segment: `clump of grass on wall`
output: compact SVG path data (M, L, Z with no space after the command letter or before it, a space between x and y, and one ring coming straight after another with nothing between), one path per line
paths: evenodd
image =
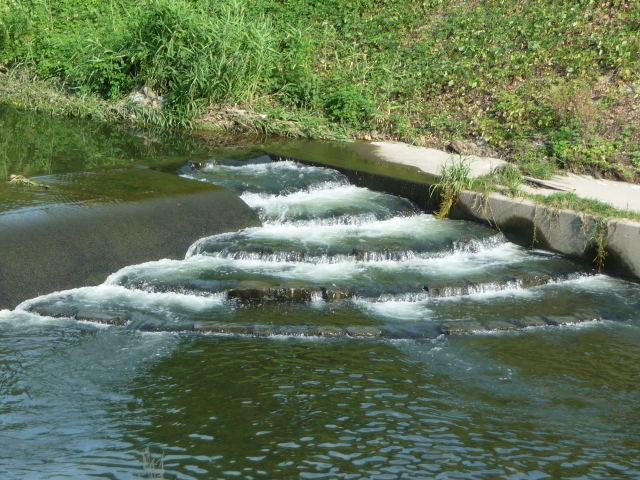
M458 159L454 159L441 167L440 172L440 179L430 188L430 195L437 193L440 197L440 207L435 213L436 219L442 219L448 217L450 210L458 200L460 194L463 190L471 188L472 182L471 173L471 169L468 161L463 158Z

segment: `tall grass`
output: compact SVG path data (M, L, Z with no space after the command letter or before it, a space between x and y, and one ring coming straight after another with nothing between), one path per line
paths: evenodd
M460 194L463 190L471 188L473 181L469 161L463 158L456 159L452 157L451 161L441 166L439 174L439 181L430 187L430 195L437 194L440 196L440 205L438 209L435 213L435 217L439 220L448 217L452 207L458 202Z
M152 0L142 3L119 0L100 3L86 11L86 2L67 0L25 0L19 3L12 0L3 7L3 18L0 28L0 63L32 65L41 77L59 79L71 89L84 93L92 92L117 101L135 88L145 85L164 97L163 120L168 124L185 124L212 102L251 102L258 96L268 93L274 85L286 85L290 78L278 82L276 77L285 75L291 78L290 70L308 70L309 55L290 50L303 47L302 42L287 42L288 49L282 50L286 37L302 38L301 34L290 26L285 33L275 29L267 17L255 14L248 17L242 0Z
M189 119L202 110L209 102L248 102L259 94L265 78L269 78L278 63L279 56L275 48L277 41L270 23L266 18L248 19L239 0L230 0L226 2L205 1L195 4L184 1L156 0L136 23L136 34L128 39L122 49L127 56L137 79L167 96L167 105L174 119Z

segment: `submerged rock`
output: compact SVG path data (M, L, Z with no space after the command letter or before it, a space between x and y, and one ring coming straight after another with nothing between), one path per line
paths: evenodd
M57 304L45 304L38 304L28 307L27 311L43 316L58 318L76 318L76 314L78 313L78 309L75 305Z
M224 323L218 323L214 322L196 326L195 330L200 332L233 335L247 335L259 337L281 336L298 337L312 337L335 338L345 337L358 338L378 338L382 336L382 331L375 327L367 326L351 326L347 327L329 326L299 325L248 324Z
M430 297L439 298L470 295L484 293L494 292L512 289L527 289L549 284L557 281L566 279L567 275L555 277L545 274L539 274L530 276L514 277L506 277L483 283L475 283L464 279L443 283L430 284L423 287L424 291L428 293Z
M188 322L182 322L169 320L163 317L145 313L135 312L131 316L126 325L127 329L137 330L145 332L170 332L193 331L195 328L195 324Z
M542 315L540 316L530 316L515 320L504 320L500 319L480 322L474 321L452 321L441 324L439 328L440 333L447 335L459 335L479 333L485 333L493 331L507 331L518 330L531 327L538 327L561 326L572 325L588 321L601 321L601 317L595 317L575 315L561 316Z
M232 323L225 323L221 324L217 323L213 323L209 324L205 324L197 325L194 330L207 333L218 333L227 334L242 335L246 335L251 333L251 326L249 325Z
M79 310L75 317L79 321L88 321L110 325L121 326L125 325L130 320L127 314L120 312L109 312L89 310Z
M240 288L230 289L227 293L228 299L236 299L244 302L259 301L310 301L312 297L312 293L310 289L297 287L286 288L278 287L265 287L263 288Z
M453 335L470 334L480 332L486 332L486 330L479 322L473 321L456 321L448 323L444 323L440 325L440 333L447 335Z
M354 295L350 289L336 286L332 288L319 287L317 289L306 286L274 286L258 285L257 282L253 285L241 286L237 288L230 289L227 293L227 298L234 299L244 302L279 301L283 301L304 302L322 298L320 299L330 302L350 299Z
M363 326L365 327L347 327L344 331L346 335L354 337L365 338L370 338L379 337L383 334L378 328L374 327L369 327Z
M334 288L326 289L328 288L321 287L322 295L323 300L331 302L334 301L345 300L353 297L353 293L351 289L334 286Z
M543 320L549 325L555 326L572 325L589 321L598 321L602 320L601 317L585 317L577 315L563 316L558 316L544 315Z
M517 322L522 328L533 327L541 327L549 325L544 319L536 316L532 316L528 317L525 317L517 320Z
M327 326L325 327L320 327L318 330L318 334L323 337L328 338L332 338L339 337L343 335L343 329L338 327Z
M507 331L521 329L521 327L516 323L508 321L498 320L492 320L488 321L482 322L482 326L487 330L492 331Z

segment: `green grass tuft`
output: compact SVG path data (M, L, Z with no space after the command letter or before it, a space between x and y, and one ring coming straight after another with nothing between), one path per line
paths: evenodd
M459 199L459 195L463 190L471 188L473 182L470 175L471 169L468 161L463 158L459 159L452 159L452 161L442 166L440 170L440 178L435 184L430 187L430 195L436 194L440 195L440 207L435 213L436 219L442 219L448 217L451 209Z

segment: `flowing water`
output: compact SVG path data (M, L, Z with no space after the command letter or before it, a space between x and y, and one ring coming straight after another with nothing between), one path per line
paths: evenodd
M24 302L13 311L0 310L0 478L268 478L415 478L640 478L640 287L636 284L604 276L562 257L514 246L495 230L467 222L437 221L405 200L352 185L337 171L255 156L249 161L211 158L198 168L183 167L182 176L225 186L239 194L260 215L263 226L201 239L193 244L182 260L160 260L115 271L103 285L56 292Z

